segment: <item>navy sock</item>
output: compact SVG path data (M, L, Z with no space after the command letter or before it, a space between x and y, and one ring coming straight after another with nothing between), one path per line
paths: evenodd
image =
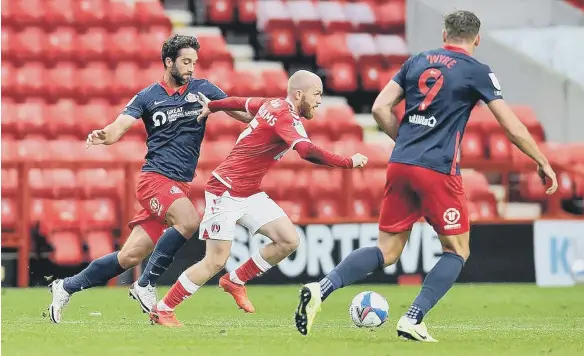
M380 249L376 246L372 247L367 247L358 249L352 252L342 261L325 277L319 282L321 289L321 297L323 301L335 290L351 284L366 277L370 273L383 267L384 263L383 255Z
M155 286L158 279L167 269L173 261L175 253L183 246L187 239L177 230L173 227L166 230L157 243L148 261L147 265L138 281L139 286L144 287L149 284Z
M81 272L71 277L65 278L63 285L64 289L70 294L96 286L104 285L111 279L119 275L126 270L120 266L118 259L118 252L113 252L113 253L103 256L93 261Z
M433 268L427 275L424 281L420 292L405 315L412 320L419 324L432 307L442 298L453 285L457 279L464 264L464 260L461 256L449 252L445 252Z

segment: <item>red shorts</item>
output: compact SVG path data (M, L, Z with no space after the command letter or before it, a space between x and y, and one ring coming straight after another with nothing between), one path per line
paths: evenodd
M177 182L157 173L151 172L142 172L139 177L136 193L136 197L142 208L128 224L129 228L132 229L137 225L141 226L151 238L154 243L156 243L166 227L165 217L168 209L175 200L185 197L189 198L190 192L190 183L186 182Z
M449 175L418 166L396 163L389 163L387 169L386 182L379 220L379 229L386 232L397 233L410 230L415 222L423 216L439 235L457 235L469 231L468 211L466 197L463 189L461 176Z

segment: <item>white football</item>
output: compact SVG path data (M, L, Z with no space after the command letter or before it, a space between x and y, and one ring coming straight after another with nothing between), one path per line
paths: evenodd
M575 283L579 284L584 283L584 260L580 259L576 259L578 260L574 260L571 266L571 274L573 279Z
M387 300L378 293L370 291L365 291L354 297L349 308L349 313L352 320L357 327L378 327L384 323L388 319L389 313L389 306Z

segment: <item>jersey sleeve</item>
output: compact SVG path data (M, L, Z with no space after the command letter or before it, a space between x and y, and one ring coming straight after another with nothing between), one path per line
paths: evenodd
M274 125L274 129L277 135L289 145L293 149L296 144L303 141L310 142L310 141L302 123L299 119L294 118L291 113L287 112L286 113L279 115Z
M500 83L495 75L488 66L481 66L477 73L473 77L473 88L477 93L479 97L483 102L488 103L494 100L503 98L502 93L502 89Z
M128 103L124 109L120 114L132 116L136 119L141 118L145 111L147 103L144 95L141 91L133 97Z
M218 100L223 99L227 97L227 94L220 89L219 87L212 83L208 81L206 81L206 82L201 89L201 93L205 95L208 99L213 100Z
M406 60L402 65L398 73L391 79L402 87L402 89L406 87L405 81L407 72L412 61L413 56Z
M272 99L268 98L254 97L249 97L245 99L245 104L244 104L246 112L247 112L252 115L255 116L263 104Z

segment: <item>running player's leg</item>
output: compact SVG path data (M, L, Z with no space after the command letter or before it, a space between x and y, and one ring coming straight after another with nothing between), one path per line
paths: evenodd
M271 199L264 193L258 193L248 198L248 209L238 223L247 228L251 236L259 233L267 237L272 241L259 250L254 252L249 259L232 272L221 277L219 284L224 291L232 295L237 305L246 312L254 313L255 309L248 298L245 283L263 274L295 251L299 243L299 237L295 227L283 210Z
M137 265L152 251L154 244L146 231L140 226L135 226L132 230L128 239L120 251L103 256L91 262L88 267L72 277L68 277L62 280L56 280L49 286L52 293L52 302L49 307L49 314L52 321L59 324L61 318L62 310L68 302L71 295L79 291L106 284L111 279L119 275L128 269Z
M319 305L324 300L335 290L351 284L364 278L370 273L374 271L397 262L406 243L413 224L421 217L421 213L419 201L415 193L411 190L407 176L407 171L403 171L403 165L392 163L388 165L387 178L380 214L379 227L380 231L377 246L365 247L353 251L326 276L318 283L310 283L303 286L300 293L300 299L296 315L296 327L303 336L309 333L318 309L315 305Z
M201 261L190 267L182 273L166 295L156 305L150 314L151 320L164 326L174 327L182 325L175 318L174 310L181 302L195 293L198 289L223 268L229 256L236 223L243 213L243 209L238 205L238 201L234 200L229 197L218 197L206 191L206 207L205 212L199 233L199 238L206 241L206 251L205 256Z
M166 229L158 241L141 276L137 282L137 286L143 288L156 285L158 278L165 272L172 262L175 254L196 232L200 223L200 217L188 196L188 184L175 182L157 174L150 174L143 184L144 191L139 198L140 203L146 208L161 222L165 223L170 227Z
M454 284L470 254L469 243L469 226L466 200L462 185L461 176L450 176L427 170L420 181L420 194L422 198L423 212L427 221L431 224L438 234L443 247L443 255L426 277L420 292L398 324L398 335L401 327L406 328L408 324L421 325L424 317L450 289ZM428 341L419 337L421 333L417 335L411 333L405 337L423 341Z

